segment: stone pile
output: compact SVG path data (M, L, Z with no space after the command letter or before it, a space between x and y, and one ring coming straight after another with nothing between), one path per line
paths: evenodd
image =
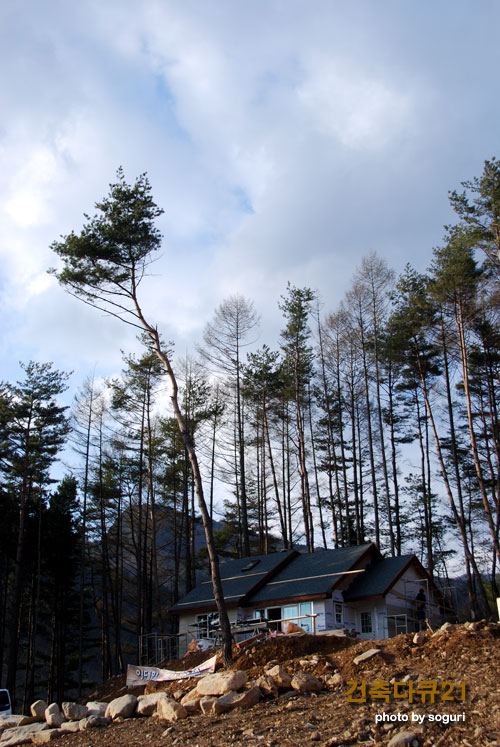
M41 744L51 741L70 732L82 731L89 728L108 725L113 720L105 715L110 704L103 702L89 702L85 705L69 702L63 702L61 709L57 703L48 704L44 701L38 700L31 705L31 716L13 716L3 719L0 729L0 747L8 747L28 743Z
M266 697L277 698L282 690L305 694L318 692L325 687L325 680L319 679L304 671L290 675L279 663L268 667L266 673L252 682L248 682L247 672L241 670L225 671L201 677L189 692L182 690L175 692L173 697L162 691L137 696L130 694L124 695L109 702L89 702L85 705L69 702L62 703L61 707L56 703L48 704L38 699L31 707L31 716L13 716L5 720L0 729L0 747L11 747L26 743L43 744L71 732L106 726L115 721L122 721L132 717L149 716L163 721L174 722L185 718L194 713L209 714L220 714L235 708L250 708Z

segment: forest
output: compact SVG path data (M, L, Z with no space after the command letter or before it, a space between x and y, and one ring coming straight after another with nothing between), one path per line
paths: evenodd
M351 284L334 309L325 310L316 289L287 285L277 303L282 315L282 330L273 347L258 344L260 316L251 299L237 293L222 300L206 324L197 349L181 360L142 311L139 287L162 240L155 223L162 211L154 202L146 174L127 185L122 171L80 234L72 233L53 244L58 282L76 297L136 327L143 346L140 354L123 353L122 375L112 379L86 377L70 408L62 404L70 376L49 362L26 362L19 382L0 382L0 682L24 705L40 697L59 701L117 673L136 658L139 634L175 632L167 608L194 586L197 570L210 565L217 600L217 557L262 554L294 546L306 552L373 541L389 556L414 552L439 585L463 575L468 605L476 618L491 617L498 592L497 565L500 559L500 161L485 161L483 172L448 194L457 222L445 227L442 245L434 248L427 271L422 274L408 264L398 277L379 254L368 253L354 272Z

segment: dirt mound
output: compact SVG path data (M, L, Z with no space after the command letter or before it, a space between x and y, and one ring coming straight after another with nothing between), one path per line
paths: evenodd
M340 650L352 645L356 639L334 636L315 636L306 634L302 635L279 636L258 641L240 654L235 657L233 668L247 670L249 674L253 674L252 670L262 668L270 661L282 662L299 657L304 657L311 654L329 654Z
M420 747L500 747L500 688L498 684L500 668L500 625L482 622L459 626L435 633L427 631L421 643L413 643L413 635L402 635L383 641L361 641L323 636L289 636L255 643L235 655L234 668L246 669L251 679L262 673L270 661L280 662L289 672L304 671L324 679L325 691L301 696L292 691L281 693L279 698L267 698L245 712L236 710L217 716L194 716L172 725L149 718L132 719L105 729L61 737L60 747L133 747L179 745L194 747L238 747L242 745L262 745L268 747L317 744L323 747L364 744L384 747L400 731L411 730ZM194 687L192 679L156 685L172 693ZM106 699L123 693L124 679L116 678L107 684ZM167 665L171 669L187 668L200 662L191 657ZM376 647L380 651L367 660L355 663L356 656ZM412 688L396 697L394 687L410 689L409 680ZM382 683L386 689L376 689L376 683ZM207 658L211 653L205 652L200 658ZM353 694L353 682L358 686Z

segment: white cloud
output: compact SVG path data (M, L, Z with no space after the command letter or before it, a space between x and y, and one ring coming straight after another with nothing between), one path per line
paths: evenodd
M121 163L129 179L147 169L157 201L167 210L160 224L166 237L162 256L144 290L147 310L184 353L224 296L237 291L254 298L269 329L279 326L278 299L288 281L320 288L329 309L337 302L362 255L373 248L401 267L409 259L424 262L446 221L446 192L464 178L479 174L483 159L498 152L498 103L492 98L499 53L491 37L494 24L483 1L465 14L467 23L454 24L451 2L423 9L389 2L385 8L373 4L264 0L247 3L162 0L67 3L4 3L0 59L5 75L0 90L0 150L3 166L0 176L0 285L4 314L10 326L1 351L17 358L16 341L54 358L74 356L82 368L99 359L103 366L116 367L120 348L134 343L134 336L56 289L44 272L55 260L49 249L51 241L82 225L82 217L104 193ZM468 49L467 75L456 61Z
M312 126L317 128L321 133L339 140L341 144L351 148L369 149L386 147L407 128L411 126L416 113L414 109L410 93L403 90L398 90L393 83L373 76L368 72L360 71L343 61L326 58L316 58L304 83L299 87L298 94L299 99L308 112Z

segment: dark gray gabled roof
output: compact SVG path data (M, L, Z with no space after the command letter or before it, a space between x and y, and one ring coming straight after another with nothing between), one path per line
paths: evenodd
M248 594L257 589L268 579L285 564L298 554L296 550L229 560L220 563L220 571L225 602L227 606L238 606L239 602ZM211 579L208 575L200 581L196 587L169 609L169 613L182 613L205 608L214 608L215 604Z
M312 597L316 595L328 594L336 583L371 549L380 557L379 551L371 542L363 545L349 547L333 550L324 550L306 554L297 555L270 580L265 585L246 597L245 604L265 604L275 601L293 598Z
M411 562L416 560L415 555L405 555L401 556L383 559L369 566L364 574L360 574L343 594L344 601L353 601L362 597L383 595L388 592L393 585Z

